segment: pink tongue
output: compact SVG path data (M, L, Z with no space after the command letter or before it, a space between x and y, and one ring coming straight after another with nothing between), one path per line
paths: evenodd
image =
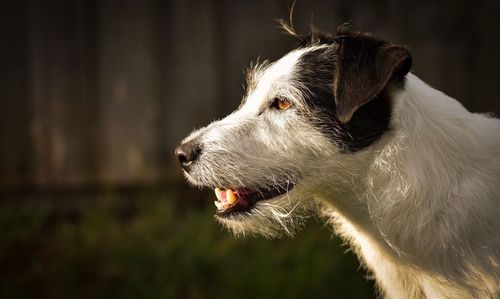
M227 195L226 191L220 191L220 200L225 201L227 196Z

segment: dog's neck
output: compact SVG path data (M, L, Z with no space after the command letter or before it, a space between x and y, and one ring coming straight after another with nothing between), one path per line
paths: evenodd
M447 223L439 222L443 213L461 213L452 209L463 209L476 210L479 214L485 212L473 206L470 201L475 196L473 191L486 186L473 186L463 187L463 184L476 184L474 178L483 175L486 167L484 157L473 156L469 153L484 153L485 157L492 156L500 140L485 141L486 136L478 136L477 129L498 126L498 122L469 112L458 102L429 86L412 74L407 74L404 89L395 91L393 95L394 105L393 110L392 129L376 145L362 153L366 165L356 167L364 169L352 175L352 188L343 187L340 193L332 189L321 196L331 202L331 209L327 209L327 213L336 214L336 222L340 218L346 221L340 221L340 233L352 239L348 230L356 230L356 233L374 241L380 246L379 250L384 250L397 258L406 257L410 261L425 259L440 259L454 245L462 226L478 229L475 223L462 223L466 221L473 221L465 216L460 219L446 215ZM432 230L433 238L427 237Z

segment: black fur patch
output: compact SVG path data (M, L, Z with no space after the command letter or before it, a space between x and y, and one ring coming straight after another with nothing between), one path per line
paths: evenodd
M307 96L307 102L314 116L310 119L341 148L343 152L350 153L359 151L369 146L379 139L390 128L391 108L391 100L386 90L358 109L353 115L349 122L345 123L340 122L337 118L333 85L336 67L336 48L333 43L328 47L318 49L304 54L299 60L295 69L295 78L304 84Z

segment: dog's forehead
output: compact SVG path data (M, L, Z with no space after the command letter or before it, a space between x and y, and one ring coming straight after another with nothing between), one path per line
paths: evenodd
M253 71L252 77L256 78L254 83L254 87L250 89L245 101L244 110L257 110L261 107L263 103L267 101L272 97L276 96L280 88L285 88L287 84L290 84L301 57L306 53L318 48L317 46L296 49L288 53L278 60L264 68L260 68Z

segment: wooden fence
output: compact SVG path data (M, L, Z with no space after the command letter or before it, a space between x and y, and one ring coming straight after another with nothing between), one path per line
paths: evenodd
M156 182L162 178L178 174L173 155L173 149L179 140L194 128L222 116L236 107L242 96L243 70L255 58L275 59L293 47L294 43L276 28L276 18L288 16L289 1L260 1L108 0L11 0L0 2L0 158L0 188L18 188L24 186L80 186L88 184L138 184ZM333 30L339 24L349 20L358 29L372 32L386 39L411 46L414 59L414 72L424 80L460 100L471 110L500 112L497 84L500 66L499 1L350 1L312 1L298 0L295 13L296 27L304 31L311 17L316 25L325 30Z

